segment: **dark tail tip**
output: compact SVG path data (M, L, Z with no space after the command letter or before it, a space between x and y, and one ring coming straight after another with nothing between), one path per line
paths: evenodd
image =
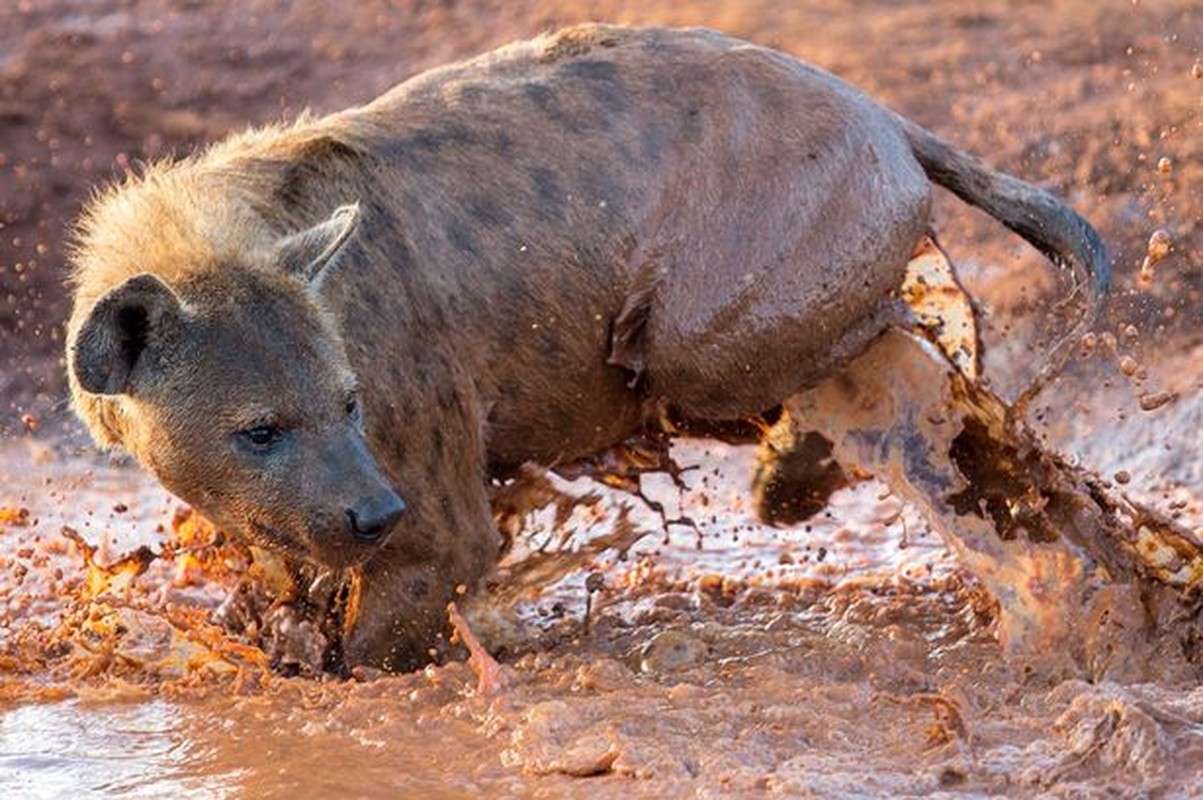
M1091 282L1092 297L1095 314L1099 312L1111 288L1112 276L1108 253L1104 242L1093 226L1083 218L1074 213L1077 219L1078 237L1081 251L1075 254L1081 262L1081 266L1088 272Z

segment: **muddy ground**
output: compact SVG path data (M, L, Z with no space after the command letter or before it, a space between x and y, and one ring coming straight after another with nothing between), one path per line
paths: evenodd
M84 651L26 662L19 635L33 619L63 619L63 600L88 587L79 549L59 535L68 524L112 558L141 544L162 547L178 504L137 473L88 453L66 407L61 352L67 229L89 192L137 162L181 154L239 127L362 102L417 71L574 21L706 25L790 52L830 69L962 147L1065 196L1101 230L1113 257L1117 288L1102 327L1116 342L1078 365L1032 412L1051 442L1108 475L1126 470L1130 490L1198 529L1203 482L1197 434L1203 416L1203 8L1186 0L1023 2L612 2L254 2L225 5L190 2L17 0L0 5L0 430L0 508L29 508L29 519L0 520L5 647L0 672L0 788L26 796L54 796L66 786L99 794L284 796L303 788L367 796L438 796L447 788L525 795L838 796L949 792L1033 796L1196 796L1203 739L1203 696L1194 684L1141 680L1093 683L1076 674L1031 672L1004 662L994 640L992 600L957 570L940 543L879 487L841 498L810 528L781 532L752 529L740 490L718 492L730 509L704 541L679 529L633 561L606 565L605 609L589 636L580 629L581 576L530 612L548 632L503 647L510 688L482 696L468 667L453 665L412 676L343 684L258 676L236 656L180 665L171 623L138 609L134 661ZM937 233L987 317L987 377L1004 396L1021 388L1047 333L1065 320L1046 314L1054 284L1047 263L1003 229L940 192L935 217ZM144 596L209 609L221 598L158 566L143 576ZM1150 237L1161 229L1173 244L1149 283L1137 277ZM720 448L692 452L700 476L730 455ZM1161 391L1175 399L1153 411L1141 411L1139 397Z

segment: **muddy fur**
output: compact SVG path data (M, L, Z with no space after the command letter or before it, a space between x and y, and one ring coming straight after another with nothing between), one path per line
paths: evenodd
M581 26L420 75L362 108L243 134L178 163L159 164L98 196L79 225L67 359L76 407L101 443L124 445L178 495L221 524L306 564L361 571L364 605L346 648L348 660L404 668L424 660L457 584L471 587L494 561L498 545L486 494L487 482L530 460L555 467L633 435L665 403L687 417L717 421L758 414L837 369L900 317L897 291L913 248L928 229L929 175L1105 287L1103 249L1087 224L1048 194L983 167L824 72L782 54L708 32ZM363 542L346 529L347 511L388 507L397 492L409 509L379 541Z

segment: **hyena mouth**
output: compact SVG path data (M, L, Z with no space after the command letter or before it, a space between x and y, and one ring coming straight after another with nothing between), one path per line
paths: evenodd
M298 537L287 535L277 528L256 520L249 520L252 543L265 549L287 557L292 557L319 567L339 570L359 566L369 559L379 548L380 541L368 545L316 544L309 542L319 542L321 537L313 536Z
M288 553L293 553L301 549L291 537L286 536L277 529L253 519L248 522L253 543L266 549Z

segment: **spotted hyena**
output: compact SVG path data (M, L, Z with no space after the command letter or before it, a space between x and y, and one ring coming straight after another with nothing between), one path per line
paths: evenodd
M1000 220L1049 255L1090 273L1100 293L1108 281L1102 246L1088 224L1048 193L985 167L820 69L778 52L703 30L636 29L589 24L416 76L363 107L241 134L181 161L154 165L96 198L80 223L67 351L74 404L100 443L125 447L175 493L223 526L302 565L355 572L363 586L361 612L345 646L349 660L401 668L423 661L456 586L472 586L497 558L498 542L486 491L489 480L530 461L555 467L599 451L639 431L658 408L699 420L734 420L762 412L840 368L900 317L899 289L909 257L928 230L930 182L942 185Z

